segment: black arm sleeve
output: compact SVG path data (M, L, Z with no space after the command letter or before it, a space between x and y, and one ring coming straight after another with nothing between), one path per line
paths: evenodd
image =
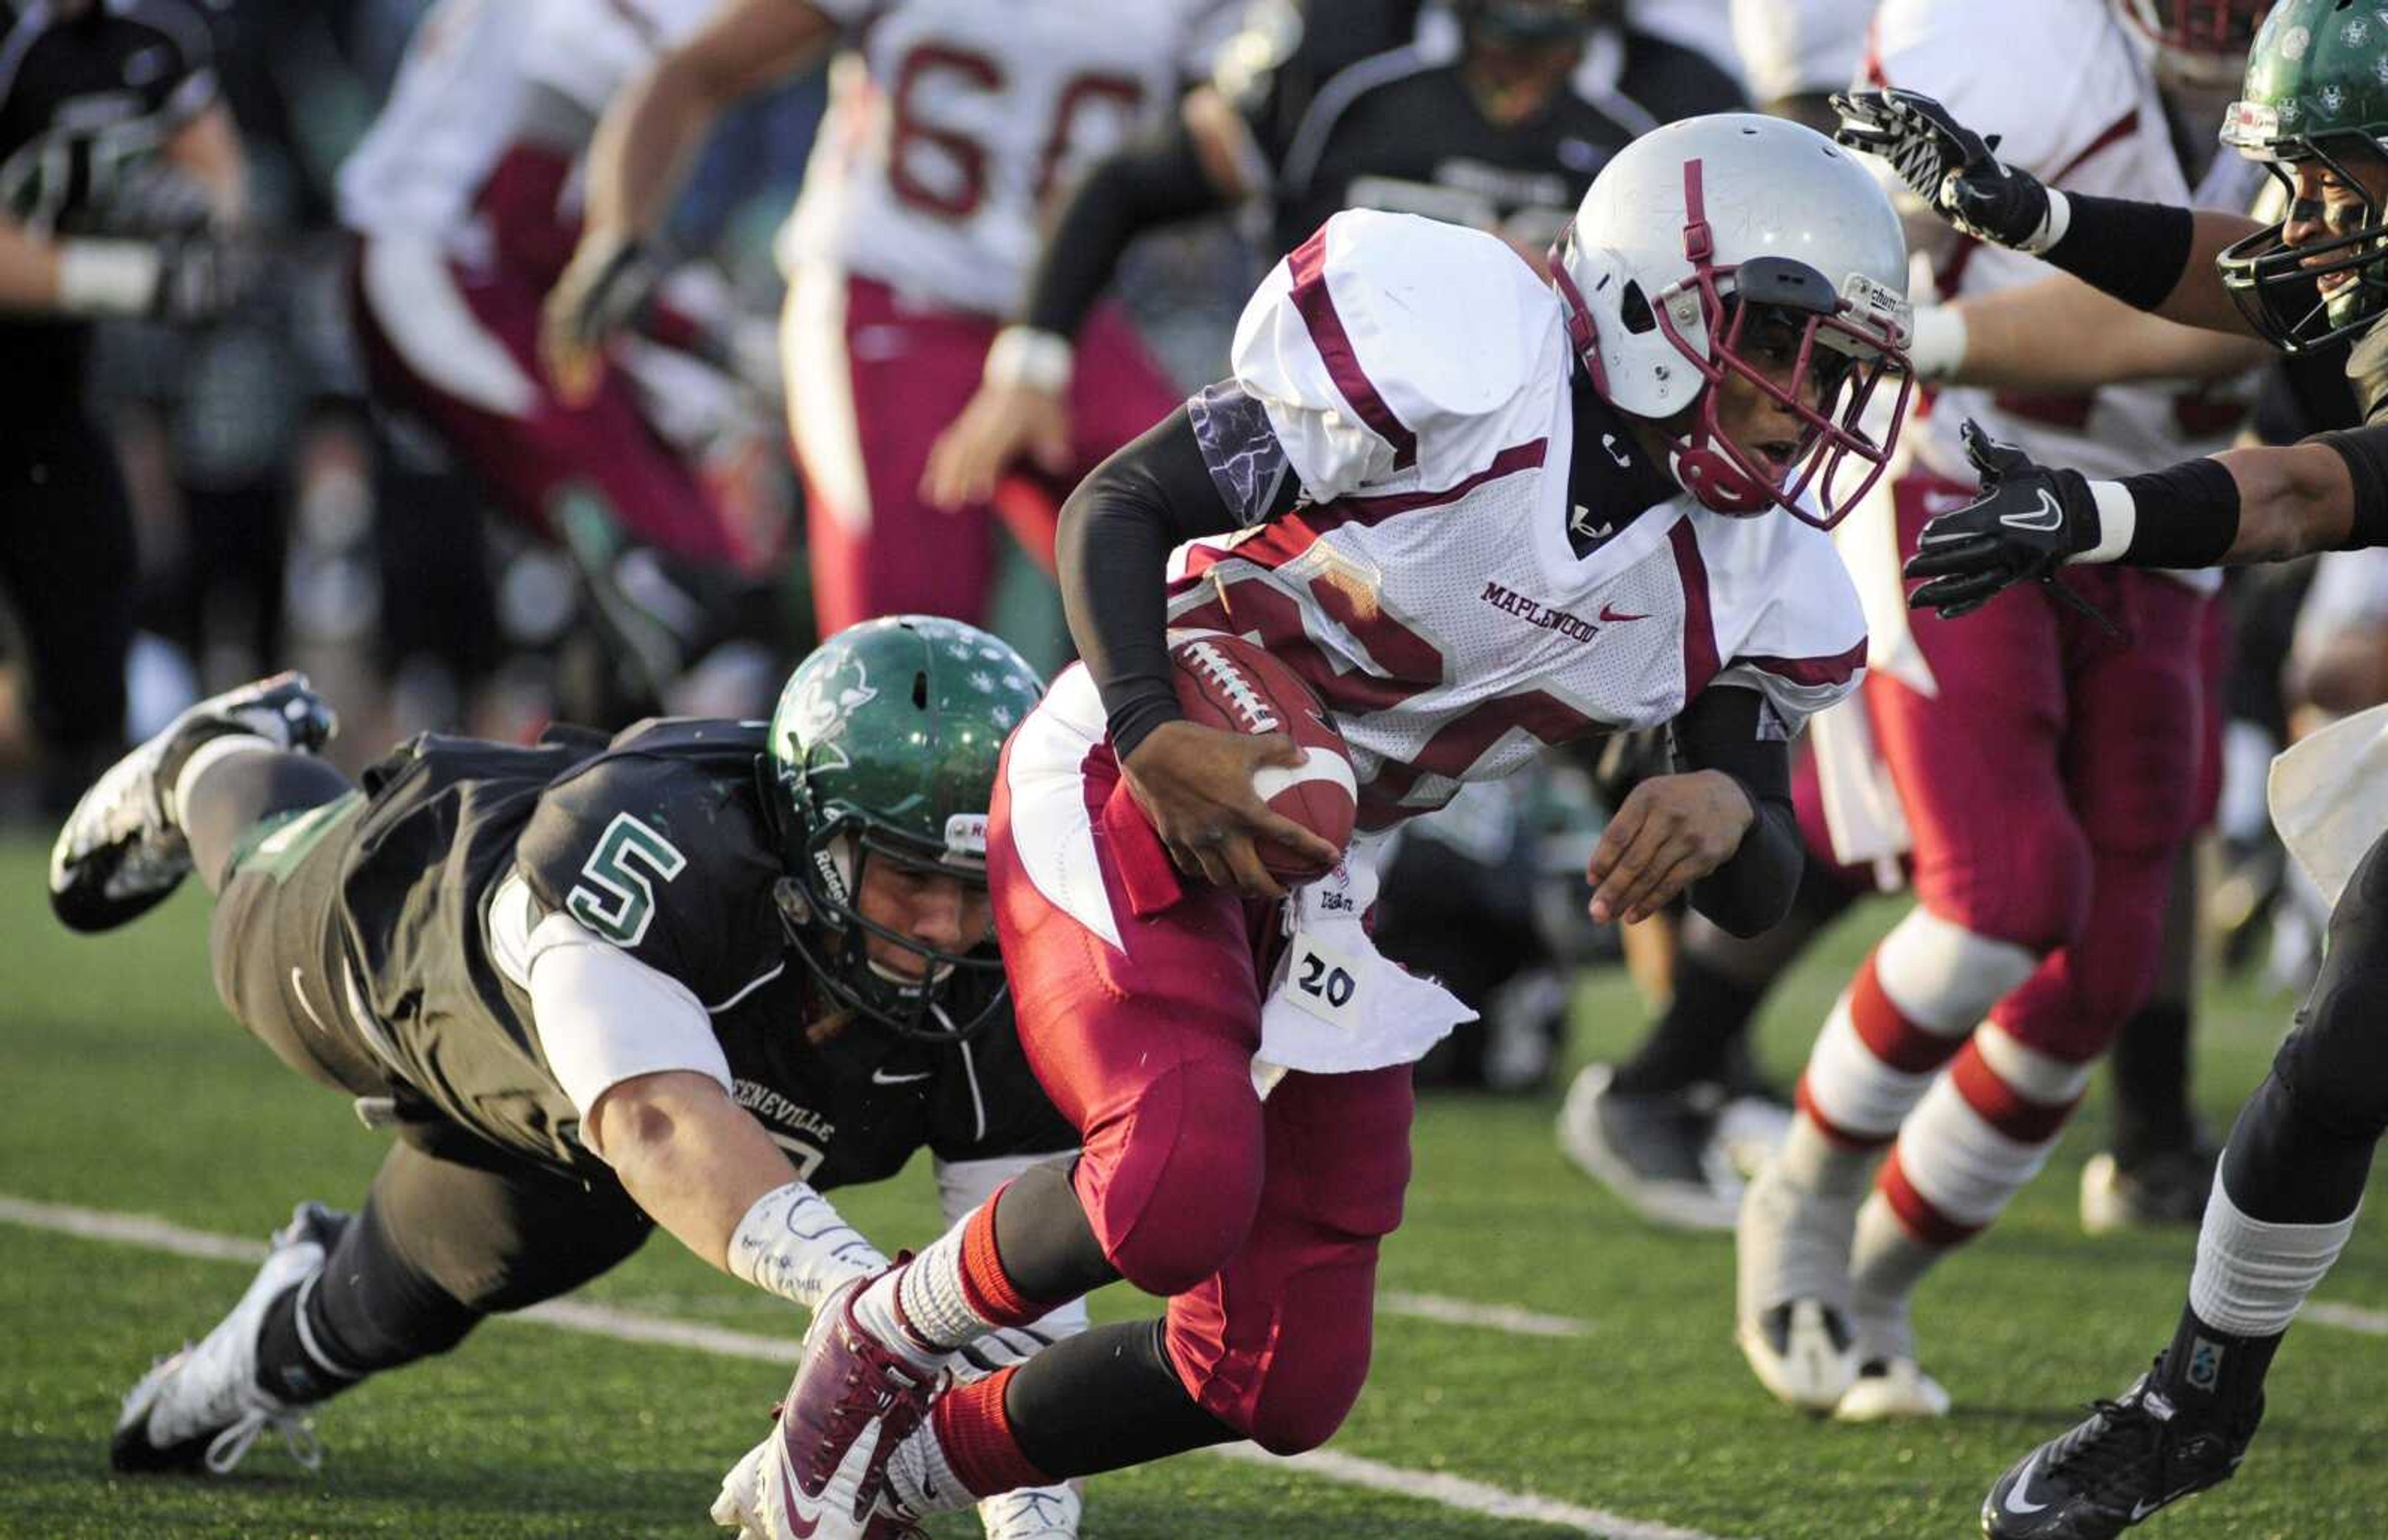
M1229 207L1229 200L1212 183L1188 129L1178 120L1163 133L1123 150L1097 165L1073 192L1033 271L1024 317L1026 324L1064 336L1073 336L1112 277L1122 255L1137 235L1149 228Z
M2354 498L2349 536L2336 549L2352 549L2388 545L2388 422L2358 428L2323 433L2307 441L2325 444L2344 460L2352 480Z
M2041 256L2044 261L2141 310L2153 310L2173 292L2187 271L2193 246L2194 223L2191 211L2184 208L2066 192L2070 216L2065 234Z
M1719 770L1732 776L1749 798L1756 816L1734 856L1689 890L1692 908L1732 935L1747 938L1772 928L1789 913L1801 876L1805 854L1791 797L1788 745L1761 694L1752 689L1725 686L1706 689L1675 719L1670 728L1679 770Z
M1061 512L1056 545L1057 569L1072 639L1101 695L1115 751L1124 760L1151 729L1180 715L1166 650L1165 568L1169 551L1188 539L1232 529L1238 522L1223 500L1187 410L1183 407L1111 456L1070 495Z

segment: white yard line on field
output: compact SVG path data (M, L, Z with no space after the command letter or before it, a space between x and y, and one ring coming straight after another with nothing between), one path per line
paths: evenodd
M1205 1451L1217 1457L1421 1500L1482 1517L1535 1522L1606 1540L1722 1540L1718 1536L1498 1487L1445 1472L1411 1470L1327 1449L1279 1458L1245 1443ZM153 1217L38 1202L0 1193L0 1221L90 1240L117 1243L202 1260L256 1262L266 1254L262 1243L184 1228ZM622 1341L674 1346L727 1357L792 1364L799 1347L794 1340L762 1336L586 1304L557 1300L520 1312L514 1318ZM1391 1294L1387 1308L1396 1314L1541 1336L1573 1336L1589 1330L1590 1323L1506 1307L1480 1306L1432 1295Z
M1545 1314L1512 1306L1468 1301L1442 1295L1390 1290L1377 1295L1378 1314L1410 1317L1447 1324L1478 1327L1528 1336L1570 1338L1587 1335L1594 1329L1590 1320Z
M2373 1335L2388 1335L2388 1312L2324 1301L2308 1303L2302 1313L2302 1318L2317 1324Z

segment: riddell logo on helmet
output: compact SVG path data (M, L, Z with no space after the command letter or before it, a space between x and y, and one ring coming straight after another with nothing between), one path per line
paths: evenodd
M955 814L948 816L945 827L945 845L947 854L983 859L986 851L987 815L979 814Z

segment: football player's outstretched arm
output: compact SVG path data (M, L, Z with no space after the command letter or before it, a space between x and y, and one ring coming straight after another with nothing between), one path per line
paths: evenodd
M1068 470L1072 449L1066 400L1076 334L1134 239L1150 229L1229 207L1248 190L1233 152L1217 143L1229 129L1242 133L1241 120L1207 86L1188 95L1180 120L1149 140L1124 147L1093 168L1070 194L1033 270L1027 300L1020 319L998 335L985 360L983 382L969 403L933 445L924 467L921 494L934 505L951 511L991 499L998 477L1023 453L1052 474Z
M659 271L645 248L670 207L687 161L723 109L809 62L836 34L832 17L803 0L724 0L714 15L685 42L663 54L606 107L591 143L586 165L586 211L581 239L545 308L540 343L549 373L567 399L582 398L596 388L603 343L643 305Z
M1692 907L1730 934L1750 938L1771 928L1788 913L1805 861L1792 802L1787 742L1761 693L1754 689L1719 684L1702 691L1670 726L1677 773L1644 780L1622 802L1592 856L1587 876L1594 888L1590 909L1595 922L1637 921L1658 912L1688 888Z
M1253 844L1263 838L1311 855L1324 871L1339 858L1332 845L1302 826L1269 810L1252 788L1252 773L1266 765L1300 764L1302 751L1283 733L1244 736L1188 723L1178 708L1167 648L1165 579L1168 552L1186 540L1231 529L1236 523L1214 484L1187 410L1181 409L1111 456L1073 492L1061 510L1056 543L1057 568L1073 639L1104 701L1111 737L1129 787L1180 871L1253 896L1282 897L1286 890L1264 868Z
M2089 196L2049 188L2032 174L1997 160L1994 143L1958 121L1939 102L1918 93L1888 89L1835 95L1839 143L1886 159L1919 197L1964 234L2039 258L2133 307L2190 326L2256 335L2252 324L2223 286L2215 260L2227 246L2264 227L2243 215Z
M2320 435L2294 445L2238 449L2115 481L2090 481L2077 471L2039 465L2016 447L1991 442L1969 421L1963 431L1967 452L1982 477L1982 497L1927 524L1905 572L1924 581L1909 601L1950 618L1972 611L2016 581L2051 579L2068 562L2114 562L2140 567L2181 569L2280 561L2316 551L2388 545L2388 423Z
M1917 337L1909 353L1919 379L2009 390L2071 394L2140 380L2221 380L2255 369L2277 356L2270 344L2247 336L2189 326L2132 308L2067 274L2057 273L2035 282L1917 310Z
M845 1281L885 1268L886 1258L804 1181L758 1122L710 1075L692 1070L669 1070L629 1078L607 1089L590 1107L584 1131L642 1210L705 1262L811 1308Z

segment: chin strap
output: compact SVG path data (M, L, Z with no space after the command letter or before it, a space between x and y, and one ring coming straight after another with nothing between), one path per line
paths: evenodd
M1772 497L1753 484L1751 478L1722 451L1706 443L1703 435L1700 442L1686 440L1670 450L1670 470L1683 488L1706 509L1733 516L1750 516L1772 509L1774 505Z

